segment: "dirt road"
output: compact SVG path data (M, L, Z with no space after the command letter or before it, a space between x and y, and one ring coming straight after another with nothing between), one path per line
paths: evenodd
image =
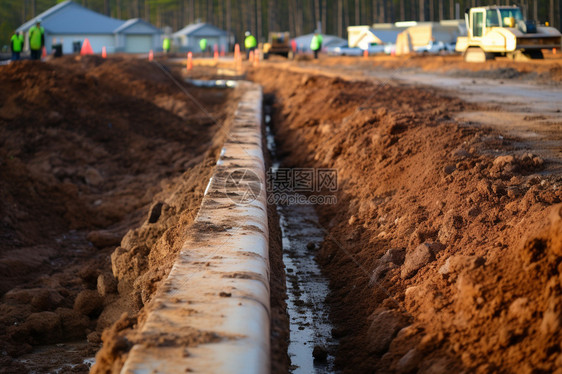
M389 79L407 84L428 86L442 89L448 94L462 99L467 102L479 104L477 108L456 114L454 118L459 122L468 125L476 125L494 128L506 136L518 138L522 140L520 147L534 152L556 163L550 167L562 171L562 88L500 79L465 78L426 73L405 73L391 72L387 75L379 73L372 74L379 79Z
M330 58L319 62L307 63L289 64L278 61L277 65L295 72L310 74L320 74L359 81L369 81L379 85L391 87L401 86L430 87L438 89L441 94L456 97L475 106L466 108L461 112L454 114L454 119L464 125L494 128L505 136L518 139L520 151L530 150L550 160L549 170L562 171L562 87L558 81L558 73L549 78L543 76L534 80L527 76L519 74L512 66L518 67L505 61L499 70L443 70L443 64L432 63L430 71L422 70L426 63L415 59L416 63L391 65L374 59L374 62L366 62L356 58L353 65L348 58L344 58L345 63L338 65ZM458 68L466 68L463 63ZM485 64L480 68L488 68Z

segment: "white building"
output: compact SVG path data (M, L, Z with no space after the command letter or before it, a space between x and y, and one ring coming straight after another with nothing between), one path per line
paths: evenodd
M206 39L208 48L213 49L216 44L219 51L229 51L229 34L225 31L218 28L210 24L204 23L194 23L196 24L191 24L172 34L173 42L178 49L182 51L201 52L199 41L202 39Z
M151 24L141 19L136 18L129 20L124 23L114 31L116 38L116 46L117 51L121 51L129 53L144 53L150 50L161 50L161 31Z
M446 43L455 43L458 36L466 35L466 26L464 20L443 20L439 22L403 22L402 24L406 25L409 27L404 31L408 33L414 48L427 45L430 41Z
M378 27L362 26L350 26L347 28L348 36L348 43L349 47L358 47L364 50L367 49L371 45L376 45L395 44L398 34L405 29L397 26L385 24Z
M71 1L64 1L49 9L23 24L16 30L25 33L26 41L26 49L29 49L28 41L28 31L39 19L45 31L45 46L49 54L53 44L62 44L64 53L72 53L74 49L74 43L82 43L87 37L95 53L100 53L105 46L108 53L118 52L145 53L151 50L161 50L161 31L149 23L139 19L133 19L125 21L109 17L91 10Z

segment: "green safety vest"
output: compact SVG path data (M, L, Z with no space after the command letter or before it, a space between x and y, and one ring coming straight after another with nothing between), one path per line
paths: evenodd
M18 35L20 36L14 34L11 38L12 47L12 51L15 52L21 52L23 48L24 40L24 39L23 35Z
M40 26L38 29L35 25L30 28L29 33L29 45L32 50L40 50L43 45L43 41L44 28Z
M207 40L205 39L201 39L199 42L200 47L201 51L206 51L207 45Z
M255 37L252 35L250 35L245 38L245 48L248 49L254 48L257 46L257 42Z
M166 51L170 49L170 39L168 38L164 38L163 43L163 49Z
M318 50L321 48L322 42L323 41L321 35L317 34L319 35L314 35L311 41L310 47L312 51L317 50Z

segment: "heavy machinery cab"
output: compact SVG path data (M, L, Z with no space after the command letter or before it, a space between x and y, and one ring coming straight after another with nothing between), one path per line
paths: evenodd
M464 53L465 60L477 62L495 58L495 56L509 56L515 59L542 58L542 49L561 48L561 35L559 31L551 27L537 27L534 21L525 20L520 8L516 6L487 6L472 8L465 13L468 35L457 39L456 50Z
M472 34L472 37L482 37L488 29L495 27L515 28L519 29L522 33L537 33L536 25L534 21L526 21L523 16L520 8L513 6L497 7L499 6L490 6L486 7L472 8L467 16L469 16L471 22L467 21L467 25L471 25L468 32Z

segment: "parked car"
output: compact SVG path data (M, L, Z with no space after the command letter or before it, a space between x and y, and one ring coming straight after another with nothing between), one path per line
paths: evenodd
M368 50L369 55L376 54L386 53L386 45L382 44L370 44L367 50Z
M446 47L444 43L440 41L437 42L431 41L428 44L420 47L414 47L414 51L420 53L436 54L446 50Z
M347 43L346 44L339 46L331 48L326 48L326 52L330 55L347 56L360 56L364 53L363 52L360 48L356 47L349 47Z
M455 48L456 42L450 43L445 43L441 41L436 42L430 41L429 44L421 47L414 48L415 52L422 53L432 54L455 53Z
M330 55L349 56L362 56L365 50L358 47L349 47L347 43L346 44L339 46L331 48L326 48L326 52ZM389 44L384 45L382 44L371 44L367 49L369 55L378 54L383 53L390 54L392 49L393 45Z

